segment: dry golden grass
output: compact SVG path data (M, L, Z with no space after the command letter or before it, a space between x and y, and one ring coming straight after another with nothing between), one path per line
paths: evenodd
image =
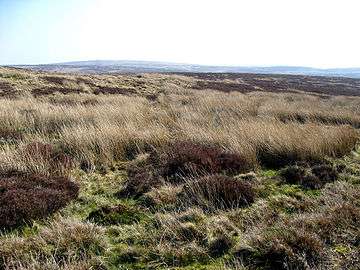
M94 257L108 247L104 239L104 229L95 225L88 223L84 223L73 220L61 219L51 222L48 227L43 228L38 234L26 238L13 235L0 237L1 244L0 249L0 262L3 269L90 269L84 266L93 267L102 263Z
M356 105L348 108L332 106L331 112L325 110L325 106L330 106L332 102L319 100L310 107L303 106L307 101L286 102L284 97L282 104L277 100L283 96L249 96L237 93L227 95L214 92L190 92L188 93L162 95L158 102L154 103L140 96L89 96L97 103L90 105L78 104L74 105L54 104L46 100L32 98L8 99L0 99L0 135L5 142L1 148L1 165L30 168L41 170L41 164L32 164L32 160L18 154L19 149L30 142L36 141L52 143L75 157L79 164L85 161L93 163L111 164L112 162L126 160L128 151L133 150L141 152L146 145L161 146L173 141L182 140L190 140L203 143L213 143L246 156L251 163L259 164L259 151L270 157L293 158L300 160L317 159L326 156L340 156L350 151L358 137L358 133L350 124L357 125L358 113ZM309 119L302 122L292 119L292 114L300 114L299 106ZM339 124L335 121L323 123L326 117L339 120ZM280 115L288 115L287 121L282 121ZM81 96L74 96L72 100L85 99ZM346 123L340 122L346 117Z

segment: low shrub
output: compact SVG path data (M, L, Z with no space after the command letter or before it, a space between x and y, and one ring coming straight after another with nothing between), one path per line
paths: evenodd
M285 182L289 184L293 184L300 185L305 188L310 189L319 189L323 187L327 183L335 181L338 176L337 172L331 165L323 164L321 165L316 165L310 168L308 168L296 165L289 166L280 171L280 175Z
M123 197L131 196L138 197L149 191L153 188L159 187L163 183L179 184L183 182L185 176L195 175L198 176L221 173L233 174L250 171L251 166L246 159L238 154L233 153L229 153L218 147L199 144L186 141L174 143L158 151L152 150L150 154L145 155L141 155L129 164L127 168L128 179L125 184L125 186L117 195Z
M229 153L220 148L220 147L201 144L188 141L183 141L181 142L176 142L170 145L161 156L162 170L162 176L169 178L176 178L176 176L201 175L221 173L233 174L246 172L251 169L251 165L245 158L238 154L234 153Z
M311 170L312 174L316 176L322 183L326 183L335 181L336 180L338 176L338 172L337 171L333 166L325 164L321 165L316 165L311 168Z
M237 180L231 177L220 175L209 175L211 176L206 176L194 181L189 182L184 186L183 191L180 196L182 197L182 202L186 204L189 203L197 205L208 209L215 208L225 209L228 208L241 207L249 205L254 202L255 196L255 192L252 186L248 182Z
M282 170L280 174L285 179L287 183L292 184L298 184L302 182L304 178L307 173L306 169L302 167L295 165L293 166L289 166Z
M127 197L132 196L137 198L145 193L150 191L153 187L159 187L163 183L160 176L158 172L154 167L149 161L149 155L141 155L127 165L127 174L128 178L124 185L123 189L116 194L119 197Z
M77 184L64 177L50 177L34 174L22 174L12 173L5 177L0 177L0 229L7 229L19 226L25 222L29 222L33 219L40 219L48 216L67 205L72 200L78 196L79 188Z

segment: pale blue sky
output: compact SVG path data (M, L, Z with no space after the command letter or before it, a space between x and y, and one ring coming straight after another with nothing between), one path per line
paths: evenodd
M264 66L281 65L323 67L360 67L360 36L357 31L360 24L360 1L356 0L130 0L0 0L0 64L32 64L101 59L123 60L152 60L202 64L235 65L260 65Z

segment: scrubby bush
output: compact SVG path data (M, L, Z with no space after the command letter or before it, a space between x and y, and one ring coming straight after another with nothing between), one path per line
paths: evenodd
M10 173L7 177L0 177L0 228L5 229L12 228L20 225L24 222L28 222L34 219L42 218L50 215L68 204L72 200L78 196L79 186L65 177L49 177L33 174Z
M251 168L251 164L249 164L245 157L235 153L229 153L217 146L211 145L200 144L188 141L184 141L180 142L176 142L172 144L167 148L161 157L162 167L162 173L164 177L173 178L177 176L199 175L220 173L224 172L229 173L237 173L246 172Z
M149 155L141 155L129 164L127 168L128 179L123 189L117 194L120 196L133 196L138 197L154 188L159 187L162 183L166 182L174 184L179 184L183 182L185 176L194 175L198 176L210 174L223 173L233 174L249 171L251 166L245 158L238 154L233 153L229 153L218 147L194 143L192 142L185 141L181 142L176 142L158 151L153 150Z
M307 172L305 168L295 165L293 166L289 166L282 170L281 173L281 175L284 179L285 177L286 182L290 184L297 184L302 182Z
M335 181L337 178L338 177L338 173L336 169L332 166L330 165L324 164L322 165L317 165L312 167L311 170L312 174L316 176L322 183L326 183Z
M338 176L337 172L331 165L323 164L321 165L316 165L310 168L308 168L296 165L289 166L281 170L280 174L282 178L286 183L291 184L301 185L305 188L312 189L318 189L323 187L327 183L335 181Z
M162 179L158 172L154 167L149 161L149 155L140 155L127 166L127 174L128 178L122 190L117 193L117 197L129 197L127 196L139 197L145 193L150 191L153 187L159 187L162 183Z
M193 181L189 181L184 187L181 195L183 204L190 203L211 209L212 208L229 208L246 206L254 202L255 196L255 192L251 184L244 181L237 180L231 177L220 175L209 175Z

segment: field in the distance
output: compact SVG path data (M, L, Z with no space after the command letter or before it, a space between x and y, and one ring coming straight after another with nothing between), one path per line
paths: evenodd
M355 79L280 75L233 74L175 74L83 75L37 72L11 68L0 68L0 229L0 269L360 269L360 131L360 80Z

